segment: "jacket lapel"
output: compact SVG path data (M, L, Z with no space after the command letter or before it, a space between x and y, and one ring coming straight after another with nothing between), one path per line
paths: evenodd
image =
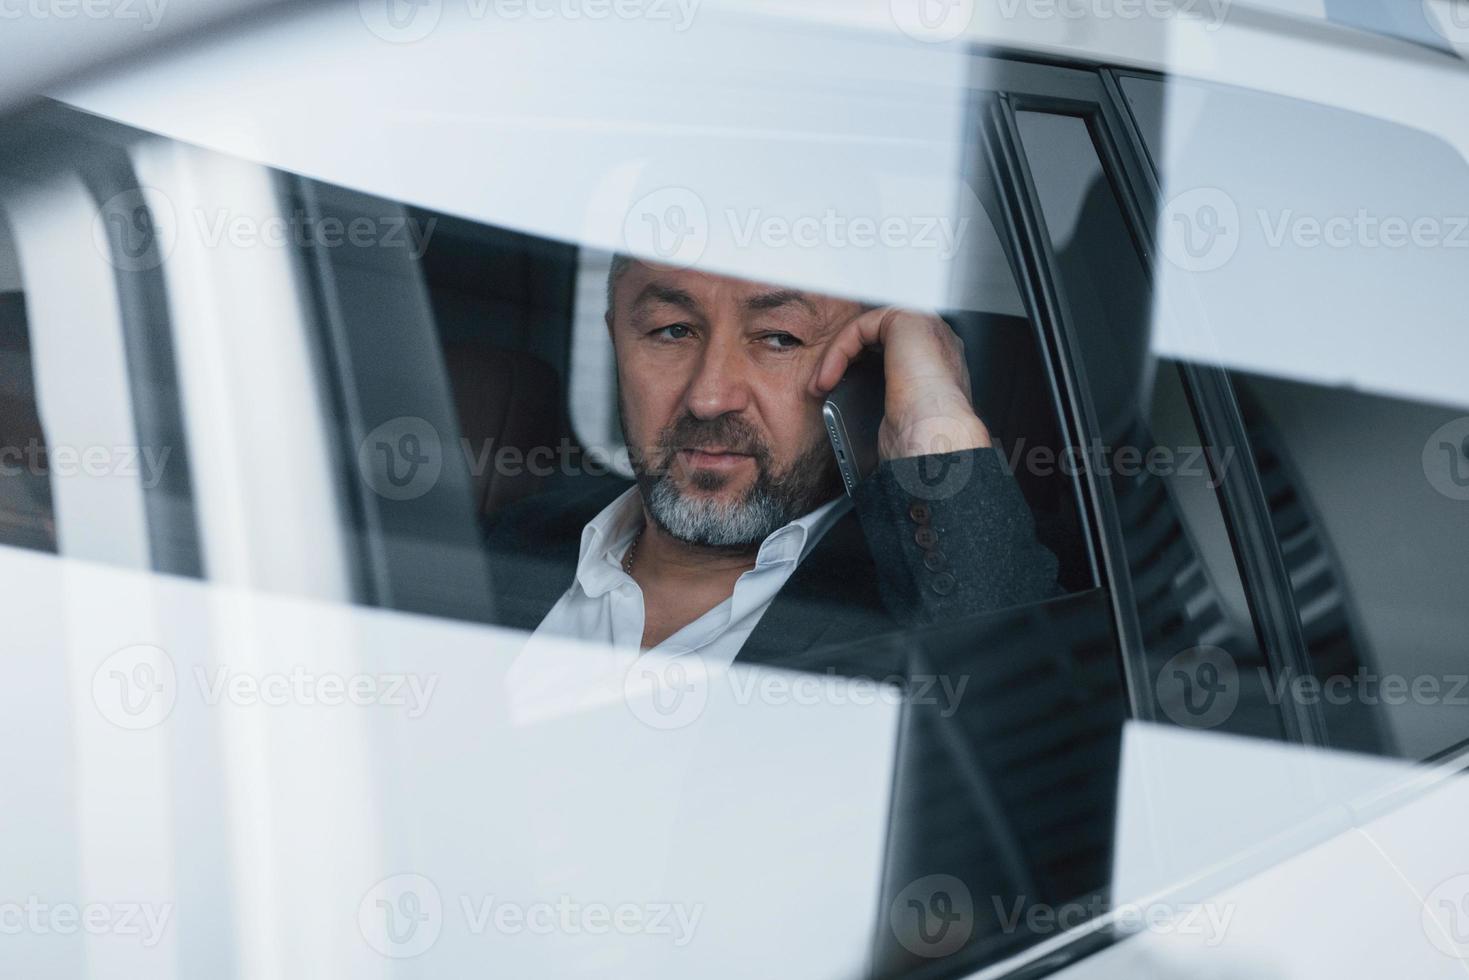
M876 569L854 509L835 523L782 588L739 653L738 661L778 666L797 666L801 655L814 647L867 637L896 628L883 606L877 587Z

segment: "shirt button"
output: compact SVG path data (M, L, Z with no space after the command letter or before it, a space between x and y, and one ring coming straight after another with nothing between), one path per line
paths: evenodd
M934 592L941 596L946 596L952 592L956 584L956 580L953 575L945 572L939 574L934 577L931 583L931 587Z
M926 526L920 528L914 535L914 539L920 548L927 550L936 546L938 542L938 533L931 527Z
M916 523L920 525L927 525L931 519L931 512L928 504L921 503L915 503L910 507L909 514L910 518Z
M929 571L936 572L942 571L947 565L947 558L942 552L935 549L926 552L924 558L924 565Z

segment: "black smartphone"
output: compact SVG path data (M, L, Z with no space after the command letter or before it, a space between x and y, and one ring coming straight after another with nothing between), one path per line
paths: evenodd
M849 496L855 493L857 485L875 470L878 464L878 431L884 415L885 385L881 351L869 348L852 361L842 379L828 395L823 408L824 421L845 489Z

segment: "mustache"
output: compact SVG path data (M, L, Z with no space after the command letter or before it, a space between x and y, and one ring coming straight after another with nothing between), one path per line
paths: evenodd
M769 448L756 429L742 418L732 415L725 415L710 419L702 419L686 413L666 427L659 435L653 448L657 457L653 469L666 470L679 450L715 447L734 453L752 456L762 471L767 471L772 460Z

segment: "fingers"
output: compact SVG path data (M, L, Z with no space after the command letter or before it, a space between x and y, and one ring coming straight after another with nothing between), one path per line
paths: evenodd
M817 397L824 397L839 383L851 362L867 347L883 343L886 332L899 311L891 306L866 311L858 315L841 327L829 342L810 384L811 392Z

